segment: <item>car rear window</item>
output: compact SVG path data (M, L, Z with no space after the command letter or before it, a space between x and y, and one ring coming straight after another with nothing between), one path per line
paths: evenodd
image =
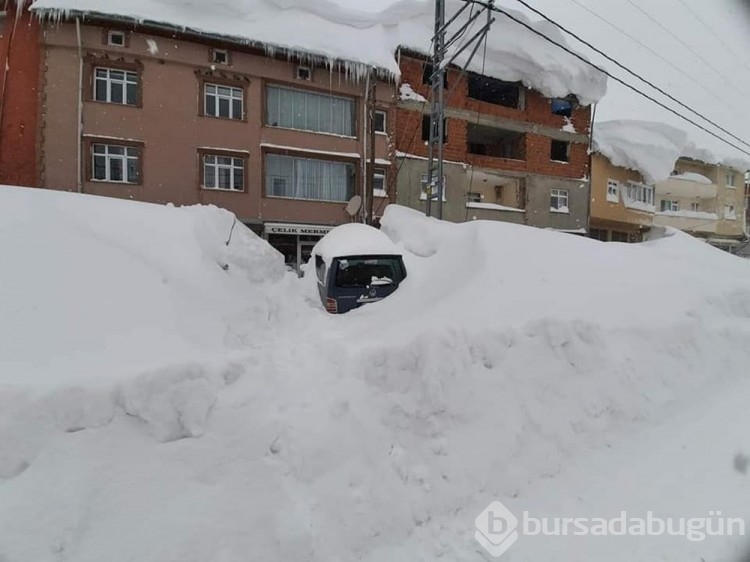
M336 271L335 286L341 288L352 288L367 287L373 283L386 285L400 283L404 277L403 267L399 257L379 257L377 258L339 258Z

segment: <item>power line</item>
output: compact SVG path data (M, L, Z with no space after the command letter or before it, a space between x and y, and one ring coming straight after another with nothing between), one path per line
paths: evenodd
M732 133L712 120L699 113L664 90L650 81L619 62L570 30L554 21L538 10L530 5L524 0L515 0L534 13L556 26L560 29L591 49L629 74L651 87L677 104L718 129L737 141L749 147L750 144Z
M717 32L710 26L687 4L682 0L677 0L684 8L712 34L720 43L723 47L742 63L745 68L750 72L750 65L729 46Z
M716 68L713 63L708 61L681 38L643 9L631 0L626 0L626 2L635 8L672 37L701 61L709 68L710 68L732 89L744 98L747 94L741 91L720 72Z
M691 75L663 56L657 51L642 42L637 38L623 29L600 15L578 0L569 0L593 16L616 30L640 46L651 54L671 67L681 75L686 78L709 94L713 99L717 98L715 89L711 89ZM739 111L736 106L732 104L733 110Z
M588 60L584 57L563 44L545 35L530 25L497 6L493 6L491 9L496 12L501 13L513 21L535 34L558 47L585 64L590 66L634 92L654 103L678 117L702 130L718 140L732 147L750 157L750 152L736 145L688 117L685 116L651 96L612 74L605 69ZM563 28L551 20L550 21L562 29Z

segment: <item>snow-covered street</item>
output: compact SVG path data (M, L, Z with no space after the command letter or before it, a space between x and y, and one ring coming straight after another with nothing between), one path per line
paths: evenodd
M502 223L445 224L394 204L387 209L382 230L404 249L409 276L393 296L342 316L327 315L319 303L311 274L300 280L284 270L282 257L223 210L212 207L178 208L24 188L0 188L0 555L2 562L52 561L237 562L249 560L378 561L491 560L474 539L474 519L493 499L540 517L613 516L622 511L705 518L709 510L748 520L750 483L740 460L750 453L747 370L750 363L750 264L678 232L639 245L609 244L565 234ZM710 537L699 543L680 537L521 537L504 557L508 560L733 560L744 543L743 537Z

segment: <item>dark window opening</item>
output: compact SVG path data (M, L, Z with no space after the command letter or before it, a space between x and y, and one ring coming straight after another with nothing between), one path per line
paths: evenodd
M608 240L608 231L604 229L599 229L591 228L589 231L589 237L597 240L607 242Z
M569 156L570 143L565 141L553 140L551 142L551 160L561 162L569 162L570 154Z
M386 133L386 117L387 115L385 111L379 110L374 111L374 130L379 133Z
M380 285L399 284L405 277L400 258L396 257L356 258L338 258L335 280L335 286L341 288L362 288L367 287L374 283Z
M423 115L422 120L422 141L430 141L430 127L431 119L430 115ZM444 117L443 124L443 143L447 142L447 122ZM437 130L435 135L437 138Z
M469 73L468 80L468 97L481 101L516 109L521 109L521 88L519 83L513 82L507 82L473 73Z
M618 242L625 243L629 242L629 234L626 232L616 231L612 231L611 236L611 242Z
M467 202L472 203L481 203L482 201L482 194L478 192L468 192L467 195Z
M572 115L573 105L571 101L564 99L556 98L551 100L551 112L554 114L570 118Z
M471 154L520 160L525 160L525 134L506 130L469 124L468 129L468 150Z
M434 73L434 66L430 63L425 63L423 69L422 84L432 84L432 76ZM446 89L448 88L448 74L447 69L444 75L444 81L443 88Z

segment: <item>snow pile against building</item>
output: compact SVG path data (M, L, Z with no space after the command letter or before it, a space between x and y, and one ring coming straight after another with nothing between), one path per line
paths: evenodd
M384 561L489 560L474 539L474 518L493 500L552 516L564 506L587 512L635 507L669 511L695 501L700 508L735 510L748 506L747 480L731 466L736 454L750 451L744 396L750 331L750 264L678 233L640 245L608 244L564 234L501 223L446 224L394 205L383 216L383 232L403 250L409 275L393 296L342 316L326 315L316 296L304 297L306 281L283 273L280 257L239 224L230 236L233 216L209 207L178 209L37 190L1 189L0 194L0 249L7 260L0 274L0 334L0 557L4 562L193 561L239 562L245 560ZM563 542L522 536L511 552L514 560L581 560L581 552L606 560L727 558L738 544L715 537L699 544L675 536L644 545L644 540ZM652 457L659 477L645 478ZM694 491L665 494L657 486Z
M127 2L112 2L108 0L35 0L31 8L42 16L57 18L73 14L117 16L143 23L166 24L179 30L217 36L249 44L260 45L271 54L279 50L305 59L326 61L329 65L340 64L359 77L372 66L396 78L400 74L395 55L399 46L425 54L429 53L434 26L433 3L422 0L403 0L392 3L381 10L372 10L362 0L341 3L330 0L230 0L219 4L202 2L186 4L176 0L131 0ZM598 101L606 91L607 77L501 14L496 14L498 19L488 38L486 60L476 56L470 68L507 81L520 81L550 97L563 97L574 93L584 105ZM514 16L561 43L565 42L560 32L541 23L533 23L521 13L513 12ZM457 0L450 0L447 7L448 13L453 13L463 4ZM469 15L468 10L455 24L457 30ZM457 61L460 65L467 60L469 52L465 52Z

